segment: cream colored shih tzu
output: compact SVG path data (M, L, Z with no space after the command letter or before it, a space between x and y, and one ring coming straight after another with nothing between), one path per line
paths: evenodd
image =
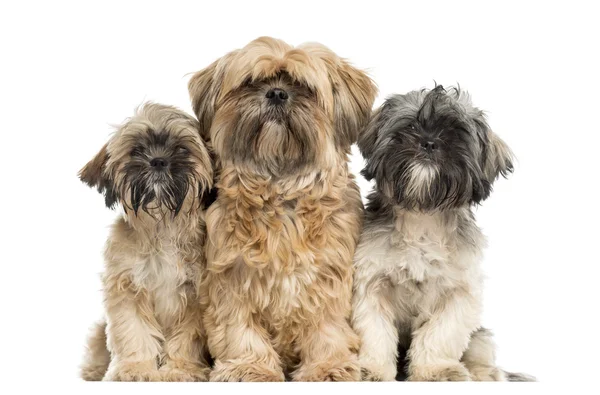
M102 149L80 172L80 180L104 194L107 206L121 205L124 213L113 225L106 247L103 280L106 320L95 327L88 344L88 352L82 368L82 377L87 380L132 381L206 381L210 371L206 358L207 351L197 287L205 267L204 247L206 238L205 213L213 183L213 166L208 146L200 134L198 121L171 106L149 103L142 106L133 117L121 126Z

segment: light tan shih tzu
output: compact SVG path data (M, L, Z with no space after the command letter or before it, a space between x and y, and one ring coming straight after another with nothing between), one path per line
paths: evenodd
M368 198L364 230L356 252L352 323L362 341L359 357L364 379L390 381L396 378L398 348L407 350L409 381L473 381L530 380L525 375L507 374L496 367L494 346L490 332L480 327L482 279L480 268L485 239L475 220L472 207L487 198L497 177L512 172L512 154L508 147L489 127L482 111L473 106L467 93L453 88L446 91L441 85L432 90L423 90L390 97L375 113L366 130L359 140L359 147L366 160L365 177L376 181L375 188Z
M206 381L210 370L206 358L206 340L201 321L201 313L198 295L198 283L205 266L205 209L209 201L213 180L213 168L210 151L200 134L198 122L190 116L171 106L147 103L137 110L136 114L122 125L99 152L80 172L80 180L104 194L107 207L121 204L124 213L113 225L105 250L105 271L103 275L106 323L98 324L89 340L88 353L82 367L82 377L87 380L130 381Z
M207 274L201 288L209 350L215 359L211 381L283 381L286 377L297 381L358 380L360 376L356 355L360 341L349 325L352 283L352 259L361 228L362 208L360 193L347 164L350 147L368 121L377 88L368 76L322 45L309 43L295 48L274 38L262 37L226 55L192 77L189 86L193 106L203 131L208 131L222 166L217 200L208 211Z

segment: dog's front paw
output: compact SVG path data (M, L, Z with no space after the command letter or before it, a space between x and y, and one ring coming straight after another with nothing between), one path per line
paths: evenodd
M108 381L144 382L153 381L162 381L155 361L133 362L119 362L113 361L110 366L103 380Z
M187 362L179 362L169 361L159 369L163 381L172 382L201 382L208 381L210 373L210 369L209 367Z
M224 362L216 361L213 371L210 374L210 381L217 382L278 382L285 381L285 377L281 368L276 368L268 365L262 362L255 361L235 360L229 360Z
M396 364L390 364L384 365L378 364L369 359L359 357L359 365L361 369L361 380L366 381L394 381L397 373L397 369Z
M471 381L471 375L464 365L460 363L452 363L454 364L434 365L426 365L414 366L410 368L410 374L408 378L409 381Z
M353 355L345 359L326 360L314 363L302 364L299 369L293 373L293 380L302 382L347 381L360 381L361 375L361 371L356 356Z

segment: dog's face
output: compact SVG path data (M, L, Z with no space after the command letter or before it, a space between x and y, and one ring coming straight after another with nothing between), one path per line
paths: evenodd
M109 141L100 151L80 172L80 179L90 186L95 187L105 195L106 206L112 207L117 203L121 204L127 213L133 213L136 217L140 209L155 218L162 219L168 212L175 217L184 206L189 208L200 207L211 190L213 179L213 172L210 154L199 133L199 126L196 120L173 107L158 104L148 103L138 110L135 115L119 128Z
M275 176L284 176L298 173L308 168L327 167L338 150L347 150L356 139L359 131L368 120L376 91L375 86L366 74L354 68L322 45L312 44L294 48L279 40L263 37L252 42L242 49L230 53L203 70L195 74L189 85L193 106L204 133L210 133L216 152L223 162L229 162L248 170Z
M512 171L512 154L504 142L493 133L487 124L483 112L472 106L469 95L454 88L446 91L441 85L432 90L414 91L404 95L397 95L388 99L376 113L359 141L359 147L367 162L363 175L368 179L375 179L377 191L403 207L425 211L451 208L481 202L490 195L492 182L501 174L505 175Z
M294 80L289 74L282 72L272 77L256 80L248 80L224 97L215 116L214 139L219 142L220 154L226 158L230 158L237 164L277 175L289 175L318 161L319 147L327 151L332 131L327 121L323 110L317 103L315 92L307 86Z

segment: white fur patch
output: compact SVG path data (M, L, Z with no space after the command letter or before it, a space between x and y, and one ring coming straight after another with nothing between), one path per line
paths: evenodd
M172 324L171 320L177 317L184 305L183 304L180 286L186 281L186 274L182 264L181 259L174 249L166 248L159 254L149 256L136 262L132 269L132 277L134 282L138 287L146 289L151 292L152 298L155 304L155 308L156 318L164 325L168 325Z
M415 162L409 168L410 179L407 185L406 190L407 195L414 196L422 199L428 196L430 188L438 173L438 168L434 165L426 164Z
M396 209L394 220L386 224L366 225L356 251L353 302L353 326L362 341L359 358L362 367L368 370L373 378L385 381L393 381L396 373L396 357L397 343L410 334L412 341L410 350L412 363L416 366L432 365L454 361L458 362L468 343L470 333L479 326L481 279L480 267L481 249L485 243L484 238L475 224L471 223L465 230L475 242L474 246L457 236L458 218L470 218L468 207L449 215L439 212L427 214ZM420 185L426 188L436 174L434 168L426 166L412 168L412 187ZM411 193L424 193L422 189L413 189Z

